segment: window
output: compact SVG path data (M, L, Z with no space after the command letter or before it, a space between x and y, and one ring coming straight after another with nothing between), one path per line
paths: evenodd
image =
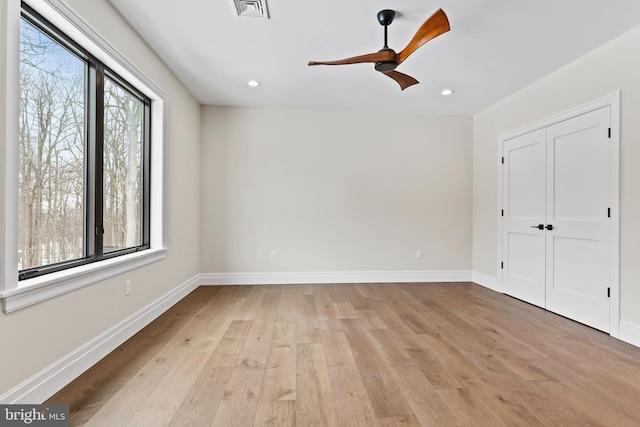
M0 12L0 27L5 37L0 37L0 62L7 65L0 75L0 223L0 296L4 312L8 313L165 259L168 252L166 245L165 165L167 109L167 94L152 81L87 23L63 0L5 0Z
M149 166L145 166L145 154L149 151L145 135L148 135L149 123L148 101L126 88L125 83L119 84L107 76L104 83L103 175L103 253L148 246L148 230L144 226L147 222L144 218L147 197L144 189L147 179L144 172Z
M19 279L23 280L150 248L150 166L151 100L141 92L27 6L23 5L20 26L20 74L18 195L18 251Z

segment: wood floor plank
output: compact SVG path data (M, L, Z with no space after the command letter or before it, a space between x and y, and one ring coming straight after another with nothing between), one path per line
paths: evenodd
M206 354L197 352L185 352L179 362L176 369L172 369L142 401L142 405L137 408L135 412L124 425L129 426L167 425L172 421L185 398L189 393L206 362Z
M398 336L392 331L388 329L368 329L365 331L373 344L380 355L388 359L404 359L409 357Z
M534 414L544 425L551 426L605 426L609 424L597 420L604 417L593 417L589 414L590 410L585 408L585 404L580 398L576 399L575 393L570 389L557 381L533 381L522 385L518 390L510 390L510 395L522 402L527 402L528 406L532 408L541 408Z
M329 367L329 375L332 393L335 404L336 417L338 425L347 426L376 426L378 422L366 389L356 365L337 365Z
M210 364L215 367L235 367L240 356L240 352L243 347L248 336L248 332L253 324L253 320L234 320L229 323L228 327L220 341L212 353L210 360Z
M337 314L338 319L354 319L359 317L356 312L351 302L346 301L344 302L335 302L334 304Z
M260 396L260 402L271 402L281 400L296 400L296 351L295 328L296 324L294 319L287 317L278 317L275 324L275 331L266 368L265 376Z
M507 296L470 283L368 284L228 286L200 287L46 402L70 404L71 425L108 427L161 425L178 426L387 426L404 425L441 426L637 426L640 419L640 350L592 329Z
M234 368L227 367L221 368L207 365L201 372L191 388L190 392L185 398L176 412L169 425L178 427L185 426L191 426L195 427L212 424L218 411L220 404L225 396L225 391L230 380Z
M298 424L302 426L310 426L314 425L331 426L337 425L335 407L326 362L321 344L312 344L302 343L297 345L296 398L296 419Z
M297 286L283 285L281 294L280 303L278 310L278 315L281 317L290 317L294 318L297 314L297 306L296 302L297 300L298 290Z
M237 320L251 320L255 319L257 313L260 305L267 289L266 287L255 287L251 286L253 287L248 287L249 292L245 299L243 304L237 313L238 315Z
M246 366L237 366L233 371L230 379L212 425L221 427L226 426L251 426L255 419L259 401L259 392L261 388L264 375L263 371L253 369Z
M321 288L314 291L314 298L318 319L323 327L321 329L337 331L341 329L336 308L330 294L326 289Z
M441 359L437 352L429 348L422 348L420 349L408 349L407 352L411 357L414 362L431 385L437 389L457 389L462 387L461 383L448 366L446 355Z
M292 427L297 426L295 412L296 405L294 400L280 400L278 401L264 401L259 403L254 424L252 425L255 427Z
M451 389L439 389L437 392L463 424L469 426L485 426L490 427L503 426L507 426L490 407L490 405L482 400L481 397L468 388ZM514 425L520 425L519 423Z
M208 359L193 384L189 393L185 398L171 421L170 425L191 425L195 426L213 423L220 404L225 396L226 387L230 380L246 337L253 326L253 321L243 321L231 320L245 299L235 298L217 310L207 326L207 333L217 344L214 348L205 353Z
M356 315L358 319L366 320L369 324L365 328L374 330L381 329L389 329L389 326L384 318L374 309L369 308L367 309L356 309Z
M422 372L411 359L395 359L393 362L394 371L403 387L403 392L409 402L414 413L422 425L429 426L435 425L450 426L459 426L463 425L450 408L438 393L432 383L424 376Z
M254 299L249 306L242 305L251 313L253 320L236 323L239 327L234 331L231 327L228 331L230 340L237 338L237 343L242 342L242 346L238 353L237 361L214 420L213 424L222 426L233 425L250 425L255 420L268 362L276 327L277 309L280 304L282 287L264 287L262 293L251 293L246 300Z
M399 334L412 334L417 333L405 321L402 317L403 313L400 313L393 310L388 301L371 301L370 304L372 308L377 314L377 315L385 324L386 328L390 329Z
M363 296L358 288L351 284L341 284L341 290L347 302L356 310L366 310L371 308L369 303L369 299Z
M357 365L351 350L345 334L341 331L334 332L330 331L322 331L321 337L323 346L325 349L325 357L327 362L327 366L331 367L338 366L345 366L356 367Z
M269 337L273 335L273 329L277 315L277 309L280 304L281 292L281 288L272 288L266 290L265 293L257 310L251 330L249 332L250 335L265 336Z
M136 414L143 406L150 393L157 389L164 379L172 373L175 367L181 363L187 354L177 352L172 355L169 355L162 351L150 361L113 395L92 417L86 425L117 425L126 426L133 414ZM131 396L138 396L138 399L132 399Z
M616 425L636 425L640 417L636 414L640 413L640 400L633 386L625 382L615 381L608 377L601 378L598 374L592 375L589 368L576 366L574 362L567 366L567 361L562 362L549 358L540 361L545 370L558 379L566 390L574 390L564 397L567 403L586 415L592 420L596 420L604 413L615 414Z
M323 322L318 316L313 288L309 285L299 285L296 301L296 343L318 343L321 339L321 329L326 329L327 325L323 328Z
M555 380L551 375L539 367L538 359L525 359L521 357L509 350L500 350L493 352L493 357L495 357L503 364L525 381L544 381Z
M371 302L371 300L377 300L379 297L378 293L371 287L371 284L365 283L361 283L359 284L355 284L353 285L357 290L361 296L367 300L369 302Z
M383 357L376 349L375 345L363 330L358 327L358 320L345 319L341 321L344 326L347 339L374 410L378 418L398 417L405 417L410 418L414 415L402 392L402 388L393 374Z

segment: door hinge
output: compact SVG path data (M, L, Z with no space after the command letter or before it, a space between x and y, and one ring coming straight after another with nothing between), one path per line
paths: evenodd
M502 209L501 212L501 216L504 216L504 209Z
M501 269L505 268L504 267L504 263L502 261L501 263Z
M610 298L611 294L611 289L609 286L607 289L607 297Z
M608 138L611 139L612 131L612 129L610 128L608 128Z
M504 164L505 160L505 159L503 156L501 159L501 163Z
M607 211L607 215L609 219L611 216L611 208L608 208Z

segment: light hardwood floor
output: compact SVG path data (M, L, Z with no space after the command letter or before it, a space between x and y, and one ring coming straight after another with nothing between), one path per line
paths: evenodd
M640 349L564 318L471 283L424 284L375 284L200 287L48 401L70 404L72 425L113 426L335 426L441 425L446 426L640 426Z

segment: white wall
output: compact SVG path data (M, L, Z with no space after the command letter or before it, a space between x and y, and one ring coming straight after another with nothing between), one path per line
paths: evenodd
M497 203L498 139L500 135L610 94L618 90L622 90L621 113L621 130L620 223L621 233L620 246L621 316L624 320L640 326L640 198L640 167L640 145L637 140L640 133L640 54L640 27L628 33L475 116L474 121L473 189L474 195L473 212L473 270L496 278L497 274Z
M201 270L205 273L220 272L290 272L387 271L471 271L472 119L468 117L409 115L337 111L203 107L201 160L202 176ZM277 250L278 260L270 260L270 250ZM417 249L423 250L423 260L416 259Z
M168 240L169 252L166 260L113 279L99 283L9 314L0 313L0 395L6 392L148 304L195 276L199 271L199 180L200 106L171 73L110 6L106 0L67 0L68 4L132 63L168 94L167 207ZM128 298L124 296L124 279L133 280L133 293ZM0 55L0 69L4 69L5 55Z

